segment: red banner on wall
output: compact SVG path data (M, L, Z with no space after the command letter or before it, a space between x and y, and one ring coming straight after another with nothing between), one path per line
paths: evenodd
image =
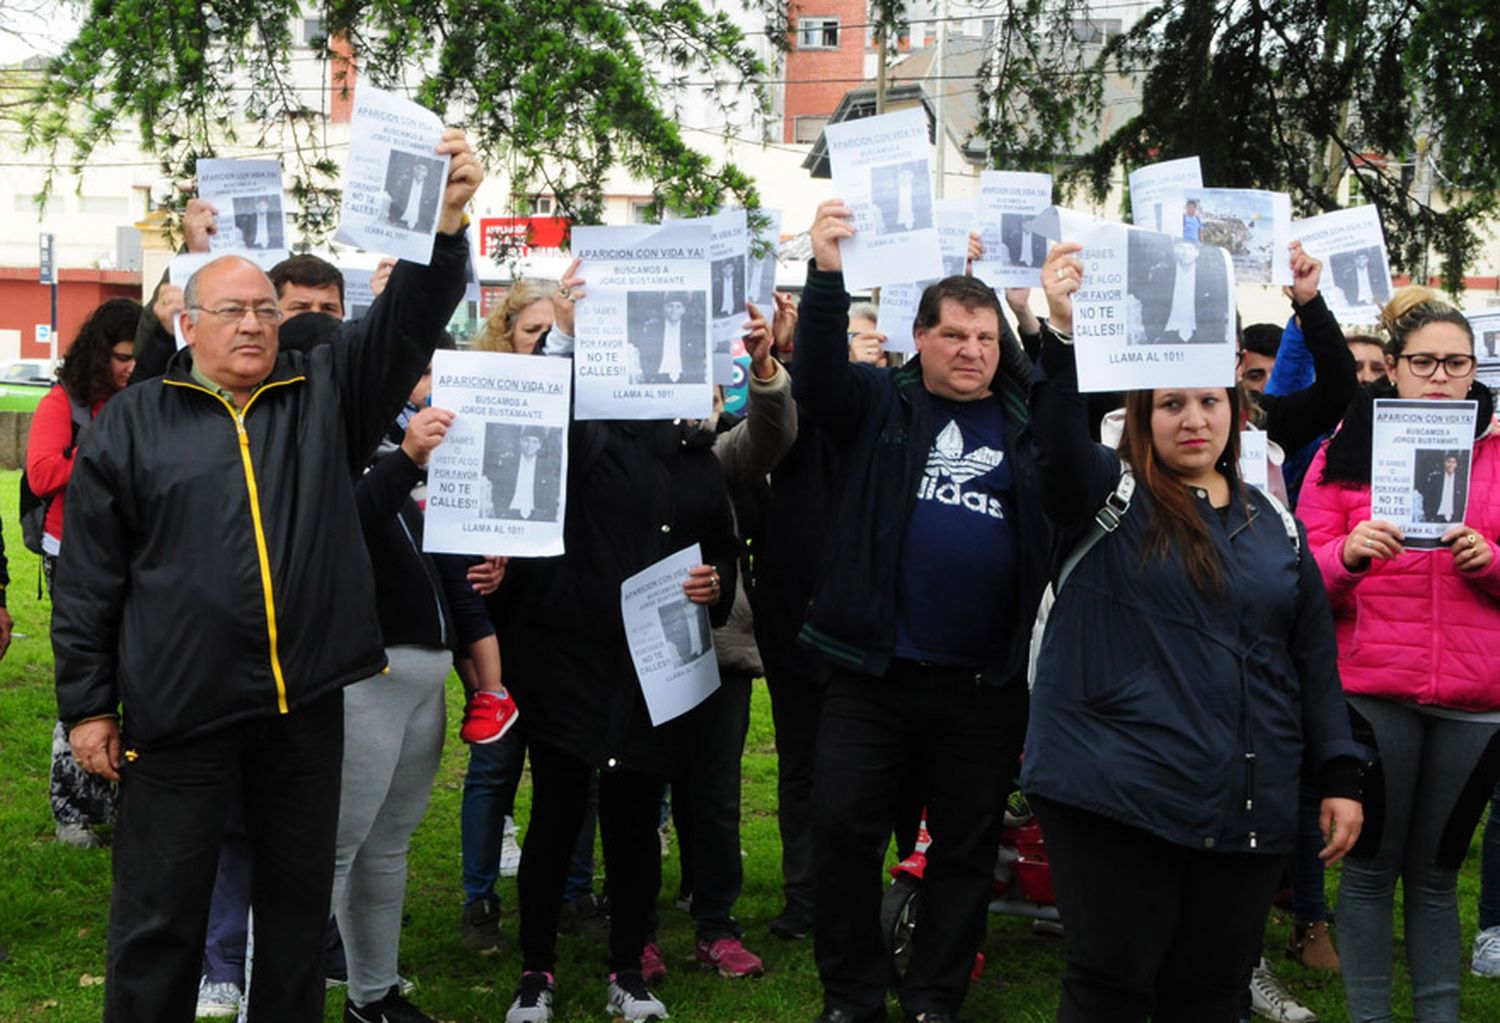
M538 216L534 217L480 217L480 254L487 257L508 246L523 256L562 254L561 250L570 222L567 218Z

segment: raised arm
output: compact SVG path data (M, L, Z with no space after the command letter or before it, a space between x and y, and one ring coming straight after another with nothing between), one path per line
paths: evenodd
M754 304L749 303L751 317L745 343L751 355L746 416L742 421L716 438L714 450L720 461L726 481L730 487L765 476L777 466L793 445L797 434L796 404L792 399L790 374L771 356L772 331Z
M1266 402L1266 429L1270 439L1289 451L1297 451L1332 430L1343 416L1358 386L1353 358L1338 323L1324 302L1319 291L1321 263L1303 251L1299 243L1292 244L1293 286L1293 304L1307 350L1312 360L1315 378L1311 386Z

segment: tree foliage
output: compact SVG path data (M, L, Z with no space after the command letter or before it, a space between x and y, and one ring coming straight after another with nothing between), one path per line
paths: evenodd
M654 184L656 205L700 213L730 202L756 206L753 182L733 164L717 165L685 142L672 108L673 88L689 81L714 83L708 91L725 111L744 101L768 109L762 61L732 18L695 0L328 0L306 4L288 0L96 0L76 37L52 63L22 122L30 143L79 168L126 124L135 126L145 147L174 179L191 179L195 161L239 142L286 149L289 186L300 202L302 230L313 237L327 233L337 212L340 165L326 146L326 103L295 87L293 25L321 15L327 36L312 41L312 54L339 67L339 54L353 54L359 80L403 92L467 130L484 163L509 169L517 197L544 190L556 196L561 211L587 221L602 213L605 175L617 165ZM785 45L786 7L771 0L741 0L745 7L766 13L770 40Z
M1054 170L1065 189L1083 187L1101 202L1121 172L1159 160L1197 154L1208 185L1286 190L1304 216L1337 208L1343 178L1356 174L1359 194L1379 208L1396 265L1418 276L1437 270L1455 291L1482 244L1482 225L1498 211L1500 164L1491 154L1500 129L1500 11L1492 0L1167 0L1125 5L1118 0L995 0L984 5L998 25L991 54L980 74L981 132L994 167ZM1111 78L1133 83L1141 110L1100 139L1096 133ZM1075 28L1124 14L1139 16L1126 32L1101 46L1082 42ZM906 5L898 0L875 0L877 15L892 24L901 21Z

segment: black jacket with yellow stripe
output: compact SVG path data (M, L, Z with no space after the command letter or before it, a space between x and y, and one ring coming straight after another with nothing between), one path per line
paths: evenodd
M435 344L463 293L467 246L462 237L438 236L430 266L399 263L381 297L336 342L305 353L282 352L271 375L239 410L192 379L189 349L175 355L164 377L119 392L80 445L68 491L67 535L57 572L52 633L60 720L69 723L123 709L126 742L141 749L195 736L237 720L287 713L338 688L378 672L385 664L371 572L355 506L354 481L430 359Z

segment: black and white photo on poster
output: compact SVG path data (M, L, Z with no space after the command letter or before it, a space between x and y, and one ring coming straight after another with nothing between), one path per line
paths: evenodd
M232 199L233 219L242 244L246 249L285 249L284 222L280 196L261 194L253 196L239 196Z
M434 231L444 183L444 161L434 157L393 149L389 153L385 177L386 217L388 223L408 231L426 234Z
M640 385L673 384L700 384L706 382L707 327L701 314L704 297L702 292L678 291L633 291L626 294L629 383Z
M1404 546L1411 548L1434 548L1454 524L1462 522L1466 511L1477 401L1377 399L1374 404L1371 464L1371 518L1390 522L1402 530Z
M761 210L752 213L750 220L751 245L747 270L746 298L769 318L774 312L774 297L779 259L781 210ZM756 220L764 217L764 226L758 230L754 226Z
M396 95L362 84L354 99L340 219L335 239L371 252L378 252L424 265L430 262L451 159L435 152L445 130L436 113Z
M571 367L566 359L542 359L511 353L438 351L434 353L432 405L455 412L453 423L429 462L424 539L424 551L486 555L549 556L564 553L563 523L566 512L567 434L570 407Z
M1233 279L1222 250L1153 232L1133 230L1128 232L1127 339L1131 345L1221 343L1225 338L1224 322L1233 320L1232 295Z
M588 282L587 295L577 302L573 367L576 392L575 417L581 419L707 418L713 407L711 360L713 354L711 253L713 231L705 218L635 226L579 226L572 229L572 253L581 261L578 274ZM732 338L725 366L732 372ZM725 321L738 328L744 321L736 316Z
M1383 305L1389 300L1391 292L1389 277L1383 266L1383 253L1380 246L1368 246L1351 252L1337 252L1329 255L1329 273L1334 287L1338 289L1344 306L1349 307Z
M683 588L691 569L702 563L701 548L696 544L670 555L625 580L620 587L621 612L628 646L652 724L657 726L692 709L719 688L720 679L706 607L689 602Z
M564 428L489 421L486 425L484 453L484 475L489 484L485 517L499 519L557 522L562 488L562 451L565 440Z
M942 276L942 255L933 216L931 146L926 112L918 106L891 113L832 124L825 127L834 192L851 210L854 235L839 242L845 287L852 292L885 285Z
M712 260L711 273L713 285L711 305L715 319L741 317L745 316L746 274L746 256L741 253Z

